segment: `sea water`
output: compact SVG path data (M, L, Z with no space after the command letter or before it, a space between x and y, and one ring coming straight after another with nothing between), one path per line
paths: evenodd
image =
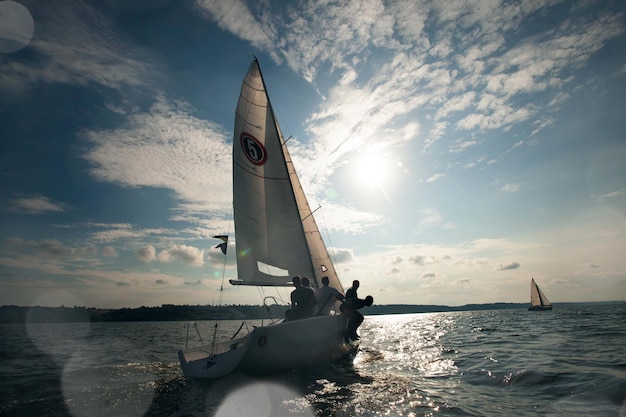
M83 417L108 416L500 416L626 416L626 304L586 305L557 307L551 312L528 312L523 309L377 316L367 316L360 330L362 347L353 361L260 377L234 374L216 381L185 379L180 370L175 352L185 345L187 322L70 323L11 325L0 325L0 416L64 416ZM226 339L239 328L241 321L219 322L217 337ZM215 322L200 322L201 336L207 341L212 340ZM243 327L250 327L259 323L251 321ZM192 326L190 335L198 338Z

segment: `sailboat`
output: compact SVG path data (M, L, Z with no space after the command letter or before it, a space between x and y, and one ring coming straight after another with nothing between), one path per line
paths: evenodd
M531 304L528 309L530 311L543 311L552 310L552 306L550 302L543 292L535 282L533 277L531 280Z
M270 101L258 62L255 57L243 81L235 116L233 147L233 200L236 246L237 278L229 281L232 285L255 286L290 287L294 276L309 277L312 287L321 287L322 277L328 277L330 286L345 294L302 188ZM188 377L207 378L218 378L236 371L257 374L265 374L314 365L355 355L358 350L358 342L344 337L348 319L336 309L337 314L315 316L293 321L281 320L268 325L257 327L245 336L221 343L180 350L178 354L183 373Z

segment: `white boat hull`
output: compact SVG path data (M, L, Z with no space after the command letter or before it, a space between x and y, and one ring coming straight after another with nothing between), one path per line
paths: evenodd
M231 341L224 352L212 355L210 346L182 350L178 353L183 372L187 377L200 378L218 378L235 371L240 371L252 374L267 374L291 369L295 369L332 361L355 354L358 349L358 343L344 340L346 321L345 316L322 316L301 320L286 322L268 326L255 328L252 332L243 338Z

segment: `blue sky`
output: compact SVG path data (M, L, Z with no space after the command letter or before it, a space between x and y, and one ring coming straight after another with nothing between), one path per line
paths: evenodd
M280 1L0 1L0 177L0 304L117 307L218 303L223 269L227 279L235 277L231 196L231 150L234 109L252 52L259 60L276 111L304 187L316 217L345 287L360 278L362 295L373 294L377 303L449 304L529 301L529 282L532 275L552 301L626 300L626 137L626 3L619 1L401 1L355 0L326 2ZM275 296L275 290L224 286L223 303L260 303L262 293ZM226 266L213 235L232 234Z

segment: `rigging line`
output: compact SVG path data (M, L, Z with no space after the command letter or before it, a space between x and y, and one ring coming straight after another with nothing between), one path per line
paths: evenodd
M284 128L289 135L289 137L283 142L285 143L290 139L293 137L293 132L290 127L287 121L283 116L279 109L277 109L275 105L271 102L269 105L274 113L276 122L278 124L281 126L281 134ZM268 96L268 102L269 100L269 94ZM279 124L279 118L281 122Z
M264 299L265 295L264 290L263 292L263 287L261 286L256 286L257 290L261 296L261 299Z
M270 110L275 121L276 126L282 136L282 129L279 128L278 123L278 117L277 112L280 113L274 105L269 95L267 86L266 85L265 79L261 70L260 65L258 65L258 60L254 56L256 63L257 61L258 69L259 73L262 84L263 90L264 90L268 105L267 106ZM285 123L279 123L284 127L286 126L288 132L292 132L288 124L285 119ZM283 121L282 115L280 117Z
M318 208L317 208L309 213L308 215L301 219L301 222L304 222L307 218L311 216L318 210L323 206L319 205Z
M279 300L283 303L286 303L284 299L283 300L282 295L279 290L278 287L274 287L275 290Z
M326 231L327 236L328 240L328 244L327 247L332 247L332 242L327 224L323 210L321 210L322 219L324 223L324 228ZM333 264L336 264L337 262L334 256L334 254L331 254L327 249L327 252ZM317 208L321 208L321 206ZM321 238L321 234L320 232L320 236Z
M222 307L223 294L225 275L225 269L227 260L228 246L226 244L226 250L224 256L222 271L222 277L219 292L218 303L218 307ZM211 347L211 353L212 357L215 353L217 335L219 327L219 321L216 317L214 328L214 330ZM229 221L228 225L227 238L230 234L230 227L231 225Z

